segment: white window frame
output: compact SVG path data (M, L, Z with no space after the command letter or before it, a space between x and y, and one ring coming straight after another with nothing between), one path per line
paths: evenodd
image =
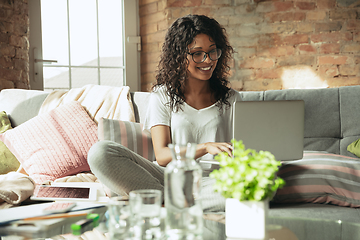
M124 82L123 84L130 87L131 91L141 91L140 76L140 60L141 40L139 36L139 7L138 0L118 0L123 2L123 9L124 13L123 17L124 25L124 69ZM28 2L29 6L30 36L29 41L30 45L29 52L29 70L30 88L34 90L44 90L43 67L43 61L42 50L41 14L40 0L32 0Z

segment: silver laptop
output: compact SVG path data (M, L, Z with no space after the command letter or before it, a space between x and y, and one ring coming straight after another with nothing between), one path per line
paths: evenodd
M281 161L301 159L303 155L304 123L304 101L300 100L280 100L278 101L239 101L234 103L233 138L237 140L242 140L246 148L256 149L257 151L262 150L270 151L275 156L276 160Z

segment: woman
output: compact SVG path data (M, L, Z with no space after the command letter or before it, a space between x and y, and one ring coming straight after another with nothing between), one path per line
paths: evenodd
M201 15L189 15L178 19L171 25L166 35L155 83L150 96L149 108L144 125L146 129L150 128L157 165L132 152L119 144L107 141L97 143L91 148L88 161L92 171L102 183L118 194L127 194L132 190L146 188L164 190L164 168L172 159L168 143L185 144L189 142L197 142L196 158L208 159L219 153L224 151L231 154L232 150L230 142L232 135L232 103L241 99L240 94L228 87L227 74L229 70L228 63L234 50L228 43L225 31L216 20ZM225 199L218 193L213 192L212 187L214 180L209 178L207 172L203 178L202 187L202 204L204 211L224 211Z

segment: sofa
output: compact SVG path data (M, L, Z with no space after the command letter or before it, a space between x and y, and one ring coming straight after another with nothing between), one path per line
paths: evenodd
M350 163L355 166L358 160L357 156L348 151L348 146L360 139L360 129L358 121L360 117L360 86L345 86L347 87L316 89L296 89L241 92L244 101L293 100L303 100L305 104L304 145L304 158L310 166L312 161L325 161ZM288 199L293 197L285 194L283 198L275 196L274 201L270 202L269 216L268 220L270 224L280 224L292 230L299 239L360 239L360 215L358 202L347 198L332 198L331 190L318 193L320 197L303 197L298 195L293 198L294 202ZM9 118L11 126L15 129L37 116L47 98L50 93L36 90L5 89L0 92L0 111L5 111ZM149 107L148 102L149 92L129 92L128 99L132 107L134 115L129 120L141 124L144 120L146 111ZM283 176L287 177L286 172L293 173L292 169L298 165L299 161L283 163L287 167ZM110 128L101 132L102 139L106 138L106 133L112 135L110 131L115 128ZM360 175L360 170L354 169L351 175ZM355 187L360 186L360 177L358 182L354 181ZM101 121L93 119L98 128ZM343 187L332 186L335 190L347 188ZM114 116L111 121L121 121ZM146 143L147 149L151 148L151 143ZM144 137L149 137L149 133L142 133ZM360 199L358 192L352 194ZM302 174L303 170L295 174ZM325 166L321 164L315 166Z

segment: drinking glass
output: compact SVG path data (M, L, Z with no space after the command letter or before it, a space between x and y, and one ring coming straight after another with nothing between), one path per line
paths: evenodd
M161 226L161 191L153 189L143 189L139 190L134 190L129 193L129 203L130 207L134 220L134 225L140 229L141 239L160 239L162 235Z
M132 236L132 223L131 212L130 208L127 203L122 197L116 196L118 197L111 197L108 202L107 207L108 205L108 215L109 213L108 222L109 237L111 240L120 239L130 239Z

